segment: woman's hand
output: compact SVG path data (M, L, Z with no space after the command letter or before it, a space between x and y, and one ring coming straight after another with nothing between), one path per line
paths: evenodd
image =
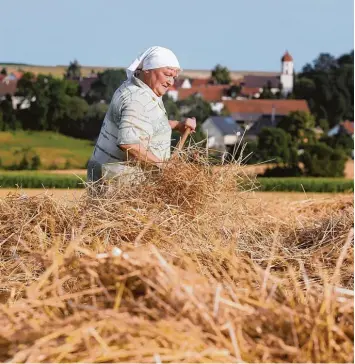
M184 124L184 130L188 128L192 129L191 130L191 132L195 132L196 128L196 118L192 117L193 118L188 118L185 120L183 126Z

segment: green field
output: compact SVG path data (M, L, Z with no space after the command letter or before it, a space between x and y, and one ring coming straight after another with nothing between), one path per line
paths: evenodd
M338 193L339 192L354 192L354 180L338 178L259 178L257 185L249 185L247 181L243 187L247 190L256 188L260 191L310 192ZM0 171L0 188L12 188L16 187L29 188L83 188L86 178L85 174L76 175L72 173L52 174L48 172L24 171Z
M52 132L28 131L18 131L14 132L0 132L0 157L2 166L7 167L15 163L19 163L26 153L29 160L35 153L40 157L41 163L40 169L63 169L64 167L71 168L84 168L93 150L93 145L91 141L77 139L65 136L61 134Z

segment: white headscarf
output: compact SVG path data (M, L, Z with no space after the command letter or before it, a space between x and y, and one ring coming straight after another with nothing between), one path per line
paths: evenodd
M169 49L162 47L158 46L154 46L147 49L146 51L139 55L127 69L126 71L128 80L130 80L134 74L137 69L147 70L159 68L164 67L171 67L181 69L177 58L173 52Z

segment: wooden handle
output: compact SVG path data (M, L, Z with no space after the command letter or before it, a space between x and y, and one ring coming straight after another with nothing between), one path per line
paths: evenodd
M186 128L183 135L180 140L176 147L177 151L181 151L186 141L186 140L191 132L191 129L190 128Z

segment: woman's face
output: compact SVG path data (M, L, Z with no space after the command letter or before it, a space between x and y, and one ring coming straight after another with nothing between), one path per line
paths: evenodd
M155 94L159 97L163 96L174 83L178 75L178 70L173 68L166 67L162 68L142 71L144 72L144 77L143 81L152 89Z

